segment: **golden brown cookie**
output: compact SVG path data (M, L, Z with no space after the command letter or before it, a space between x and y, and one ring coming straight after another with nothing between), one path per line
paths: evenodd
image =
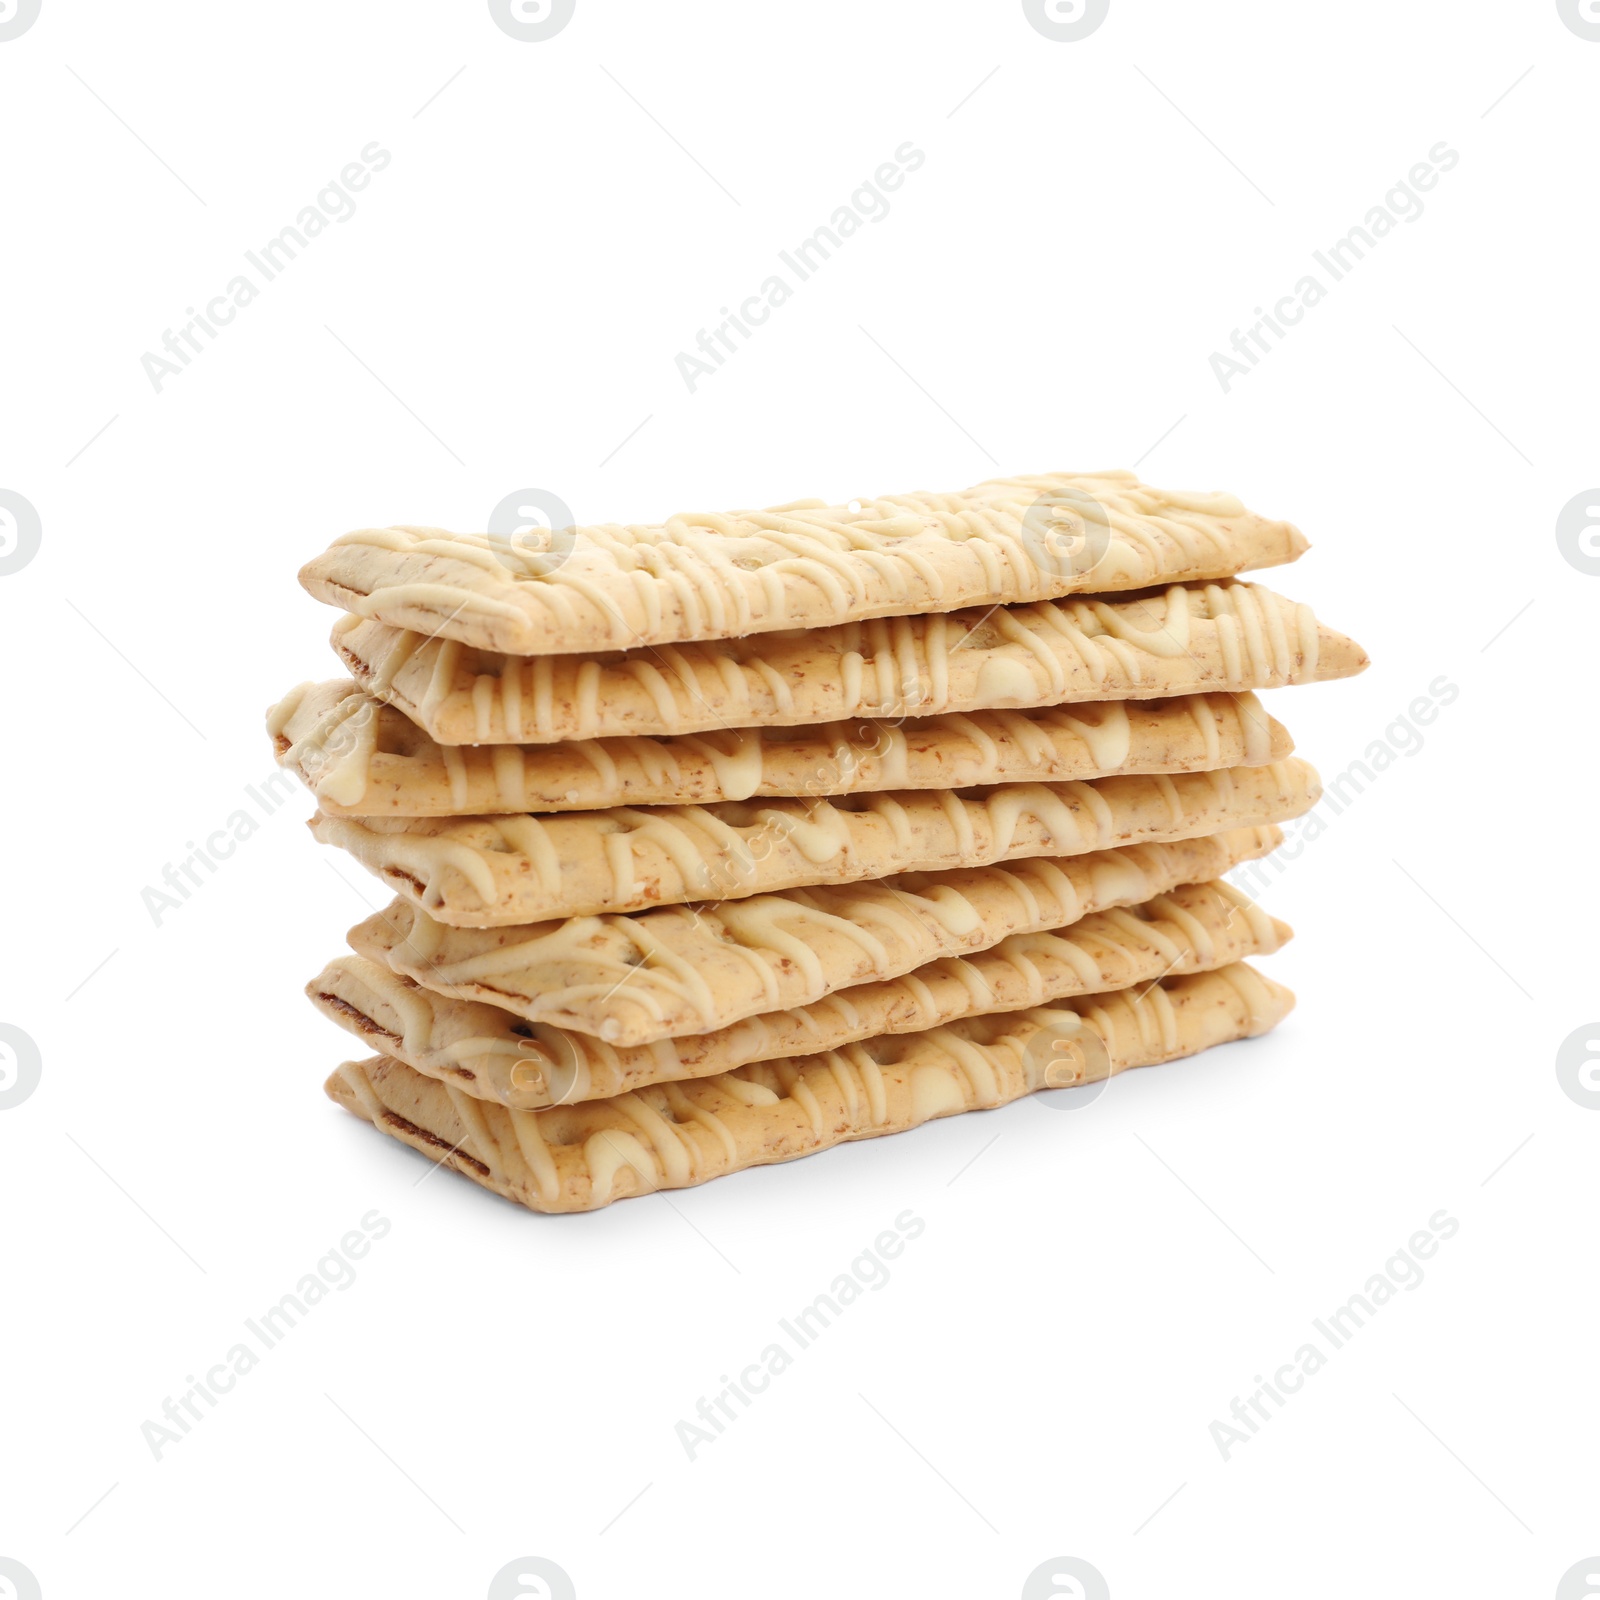
M1311 610L1257 585L1237 582L1169 588L1140 595L1085 598L817 627L806 631L576 657L505 655L351 616L339 619L331 639L336 652L363 689L401 710L442 744L530 744L639 735L655 737L746 727L795 726L861 718L884 719L1222 691L1238 692L1342 678L1364 670L1368 657L1354 641L1319 623Z
M1158 701L1110 701L1040 709L949 714L894 722L860 719L811 727L742 728L702 735L614 738L537 745L441 746L398 710L369 697L350 679L299 686L269 711L268 725L280 763L297 772L330 816L436 816L558 811L957 787L1028 781L1063 781L1119 774L1174 773L1280 761L1294 749L1289 734L1250 693L1193 695Z
M833 1050L872 1036L924 1031L965 1017L1037 1006L1068 997L1125 988L1275 952L1292 933L1226 882L1184 885L1133 907L1095 912L1063 928L1012 935L988 950L933 961L899 977L854 985L800 1007L753 1016L719 1030L629 1047L524 1019L499 1007L437 995L375 960L352 954L334 959L305 989L317 1008L373 1048L472 1096L527 1110L634 1091L651 1083L707 1076L758 1061Z
M1321 790L1311 765L1292 757L1284 762L1206 772L929 792L903 791L844 797L532 815L450 818L312 817L311 830L324 843L336 844L441 923L464 927L493 927L703 900L738 899L761 893L1049 855L1072 855L1133 843L1169 841L1287 820L1310 809Z
M679 515L657 525L603 525L516 534L456 534L420 526L365 529L346 535L301 570L301 582L315 597L362 616L487 649L519 653L571 653L762 633L893 614L923 613L1081 592L1127 590L1175 580L1217 578L1294 560L1308 544L1292 525L1255 516L1231 495L1154 490L1124 471L1000 479L954 494L912 494L831 506L812 499L760 511Z
M937 958L988 949L1009 936L1063 927L1094 911L1138 904L1183 883L1209 880L1272 849L1283 837L1277 828L1258 828L1205 838L977 869L908 875L858 886L797 890L708 906L667 908L625 916L575 918L501 930L451 929L400 900L349 931L354 952L383 964L435 993L493 1004L528 1021L588 1033L620 1048L719 1029L747 1017L807 1005L842 988L901 975Z
M1217 1044L1266 1032L1293 1007L1292 993L1241 963L1214 971L1015 1013L972 1019L922 1033L869 1040L827 1054L750 1065L728 1073L540 1111L516 1110L481 1100L386 1057L345 1063L326 1082L328 1096L385 1132L509 1199L541 1212L580 1212L657 1189L685 1187L749 1167L787 1161L844 1142L898 1132L939 1117L1001 1105L1034 1091L1094 1081L1131 1068L1175 1060Z

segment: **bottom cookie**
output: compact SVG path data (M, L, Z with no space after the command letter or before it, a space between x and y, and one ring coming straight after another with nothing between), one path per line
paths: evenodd
M610 1098L526 1112L478 1100L385 1056L341 1065L324 1086L331 1098L392 1136L533 1210L552 1213L591 1210L632 1195L694 1185L744 1168L787 1161L843 1142L897 1132L946 1115L998 1106L1040 1089L1074 1086L1269 1030L1293 1008L1293 994L1241 962L1217 970L1019 1012L965 1020L919 1034L877 1037L822 1055L763 1062L702 1079L660 1083Z

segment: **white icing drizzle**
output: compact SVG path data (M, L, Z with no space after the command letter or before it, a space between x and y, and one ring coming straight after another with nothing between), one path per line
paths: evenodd
M892 994L895 977L960 951L1007 943L1000 966L957 967L961 982L974 998L1002 979L1005 962L1056 959L1090 982L1078 955L1049 941L1017 944L1030 933L1072 922L1090 911L1145 901L1187 878L1205 877L1269 846L1271 835L1246 832L1224 841L1127 849L1068 864L1036 860L1018 868L949 875L984 889L983 910L952 883L933 880L918 889L873 884L856 891L809 891L724 903L712 913L656 912L636 917L582 918L503 941L446 929L410 908L394 909L395 928L373 953L429 991L483 999L531 1020L585 1028L599 1040L540 1027L547 1079L565 1101L563 1063L575 1057L594 1071L616 1072L622 1059L610 1044L626 1044L632 1069L679 1070L675 1046L636 1054L669 1036L734 1027L742 1017L756 1017L741 1046L753 1060L763 1036L794 1041L811 1034L820 1048L843 1027L859 1037L887 1026L879 1006L926 1005L928 995L914 985ZM1088 929L1132 954L1158 947L1169 961L1210 926L1169 915L1162 930L1139 918L1098 918ZM1278 936L1271 920L1226 886L1211 885L1197 904L1224 927L1235 912L1264 950L1275 947ZM384 999L421 1007L425 998L414 990L392 995L370 963L353 998L360 1008L385 1016ZM796 1024L780 1007L815 1003L825 995L833 1008L825 1025ZM429 1048L426 1019L404 1025L407 1051ZM862 984L871 1005L859 1011L848 985ZM511 1035L503 1047L513 1058L530 1047Z
M915 1067L910 1074L909 1086L912 1117L917 1123L967 1109L967 1100L957 1073L950 1070L945 1064L930 1064ZM958 1055L952 1050L952 1057L958 1068L961 1063Z
M376 1093L363 1064L345 1061L338 1069L338 1074L354 1093L370 1119L376 1123L381 1123L385 1108Z
M1270 1026L1292 1005L1292 995L1236 963L1204 974L1161 978L1156 984L968 1021L835 1051L752 1064L735 1071L612 1096L557 1110L511 1112L412 1077L408 1067L392 1061L345 1064L330 1083L330 1091L399 1138L424 1146L447 1141L464 1152L459 1170L540 1210L584 1210L624 1195L698 1182L742 1166L781 1159L845 1139L892 1131L972 1107L997 1105L1042 1086L1036 1039L1097 1036L1103 1070L1112 1072L1176 1057Z
M731 1073L719 1086L727 1093L748 1107L777 1104L780 1098L777 1093L765 1085Z
M636 1093L626 1093L612 1099L610 1103L622 1114L635 1123L642 1141L655 1155L666 1183L677 1187L689 1182L695 1165L693 1146L679 1135L673 1123L664 1117L642 1096Z
M1124 473L1042 475L995 480L955 494L921 493L854 502L859 509L813 502L776 510L681 514L656 525L593 525L571 530L562 560L510 550L503 539L420 528L361 529L340 539L306 571L314 593L324 581L354 610L483 641L495 633L517 638L522 649L582 650L711 635L740 635L879 611L900 615L1014 596L1042 598L1074 589L1145 586L1178 577L1206 578L1296 557L1305 544L1292 527L1251 517L1230 497L1155 490ZM1066 575L1035 559L1027 517L1043 496L1084 494L1101 507L1109 544L1092 572Z
M635 1174L639 1192L651 1192L660 1186L660 1174L650 1151L636 1135L620 1129L602 1129L589 1137L582 1146L582 1160L589 1173L592 1193L600 1201L609 1200L616 1192L616 1176L625 1167Z
M822 1107L802 1075L795 1072L786 1086L787 1095L801 1108L809 1123L814 1138L821 1139L825 1131L826 1123Z
M531 862L541 887L548 894L558 893L562 875L560 857L544 824L535 816L523 814L495 819L496 830L504 842Z
M901 716L1036 706L1051 702L1167 696L1220 686L1239 692L1315 677L1325 638L1310 611L1254 585L1235 582L1170 587L1154 598L1068 600L843 624L792 634L767 634L595 656L506 657L367 623L337 631L336 646L373 693L391 700L449 742L499 743L712 730L738 723L810 723L841 716ZM1358 671L1360 661L1347 653L1330 671ZM1093 749L1096 735L1079 727Z
M721 1144L727 1162L731 1165L738 1161L738 1146L725 1121L699 1102L691 1100L675 1083L667 1083L664 1087L669 1103L675 1115L681 1120L692 1120L710 1132Z
M553 1202L560 1191L560 1181L555 1163L541 1134L537 1115L529 1111L512 1108L508 1113L520 1155L535 1184L541 1197L548 1203Z
M467 1134L457 1145L482 1162L497 1176L505 1171L505 1162L485 1114L485 1106L453 1085L445 1084L445 1090L453 1110Z
M993 1060L975 1045L952 1030L938 1030L938 1043L949 1052L956 1073L950 1074L953 1080L959 1075L960 1080L954 1084L962 1108L969 1103L991 1106L1000 1102L1002 1086Z

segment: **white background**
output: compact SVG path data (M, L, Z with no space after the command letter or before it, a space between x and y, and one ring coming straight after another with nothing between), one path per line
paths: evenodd
M656 4L587 0L555 39L515 42L481 4L44 4L36 24L0 47L1 485L38 509L40 553L0 581L9 857L2 1020L37 1042L40 1086L0 1118L5 1283L0 1545L45 1595L480 1595L513 1557L559 1562L579 1596L1015 1595L1049 1557L1092 1562L1114 1596L1548 1595L1597 1549L1594 1230L1600 1117L1561 1090L1557 1046L1594 1017L1593 637L1600 582L1561 557L1557 514L1596 482L1594 106L1600 55L1549 3L1298 5L1125 0L1081 43L1048 41L1014 3ZM1262 895L1300 934L1268 967L1301 1001L1272 1038L1126 1078L1071 1115L1026 1103L581 1218L531 1217L375 1134L324 1101L321 1079L350 1048L299 993L382 891L306 835L298 792L158 927L140 897L273 770L261 713L297 680L333 676L328 612L297 588L296 567L346 528L401 520L473 528L519 486L559 494L581 522L970 483L991 474L1133 465L1155 484L1230 489L1313 538L1299 565L1263 576L1368 646L1366 676L1269 698L1327 776L1360 757L1441 674L1460 694ZM869 1291L692 1462L674 1430L908 1208L926 1227ZM140 1430L374 1208L392 1227L329 1297L158 1462ZM673 362L910 139L922 168L694 394ZM158 393L140 363L374 140L393 158L333 224ZM1425 1269L1225 1462L1209 1430L1443 1208L1460 1226ZM1208 361L1445 140L1460 162L1229 394Z

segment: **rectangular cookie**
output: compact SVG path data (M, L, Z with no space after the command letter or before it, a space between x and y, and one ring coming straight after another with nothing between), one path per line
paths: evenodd
M1048 1007L959 1022L923 1033L871 1040L821 1055L755 1064L727 1073L539 1111L518 1110L479 1100L387 1057L345 1063L326 1081L326 1091L336 1102L413 1148L537 1212L580 1212L653 1190L687 1187L744 1168L786 1161L848 1141L899 1132L939 1117L998 1106L1034 1091L1096 1081L1131 1068L1173 1060L1272 1028L1293 1007L1292 993L1241 962L1209 973L1169 978L1143 988L1062 1001Z
M1212 579L1294 560L1309 546L1294 526L1253 515L1233 495L1156 490L1123 471L999 479L953 494L912 494L831 506L811 499L760 511L677 515L658 525L610 525L465 535L424 527L365 529L345 535L300 571L300 582L318 600L392 625L507 653L575 653L760 633L894 614L924 613L1088 591L1128 590L1180 579Z
M328 815L416 817L558 811L941 788L1029 781L1063 781L1109 775L1183 772L1280 761L1294 749L1287 729L1266 713L1253 693L1192 695L1161 701L1116 701L1040 709L949 714L896 723L861 719L812 727L733 729L706 735L619 738L540 745L441 746L399 711L366 695L353 681L300 684L267 713L278 762L296 772Z
M1287 820L1308 811L1321 793L1316 771L1299 757L1266 765L1173 775L1115 777L1069 783L748 802L559 814L453 818L331 817L319 811L309 823L318 840L341 846L377 876L439 921L462 928L507 926L563 917L617 913L697 900L728 899L810 885L847 883L899 873L982 865L1040 855L1071 855L1130 843L1166 841Z
M1071 599L825 626L806 631L587 656L506 655L348 615L337 622L330 642L352 676L372 695L395 706L442 744L532 744L638 735L657 736L741 727L796 726L864 717L889 718L1276 687L1345 677L1364 670L1368 657L1352 640L1319 623L1311 610L1257 585L1236 582L1170 588L1128 597Z
M401 899L358 925L347 935L352 949L438 994L492 1004L531 1022L587 1033L622 1048L719 1029L748 1017L812 1003L840 989L906 973L936 958L988 949L1009 936L1063 927L1094 911L1140 903L1184 883L1210 880L1275 848L1283 835L1266 826L1191 840L985 868L903 876L858 886L797 890L704 907L672 907L626 916L578 918L496 930L449 929Z
M305 989L317 1008L368 1046L473 1097L527 1110L626 1093L652 1083L708 1076L759 1061L834 1050L873 1036L924 1031L965 1017L1034 1007L1072 996L1112 991L1273 953L1291 937L1290 929L1221 880L1183 886L1132 907L1095 912L1061 929L1010 936L989 950L939 959L902 976L842 989L807 1006L757 1015L719 1030L631 1047L616 1047L594 1037L524 1020L498 1007L436 995L377 961L353 954L336 958Z

